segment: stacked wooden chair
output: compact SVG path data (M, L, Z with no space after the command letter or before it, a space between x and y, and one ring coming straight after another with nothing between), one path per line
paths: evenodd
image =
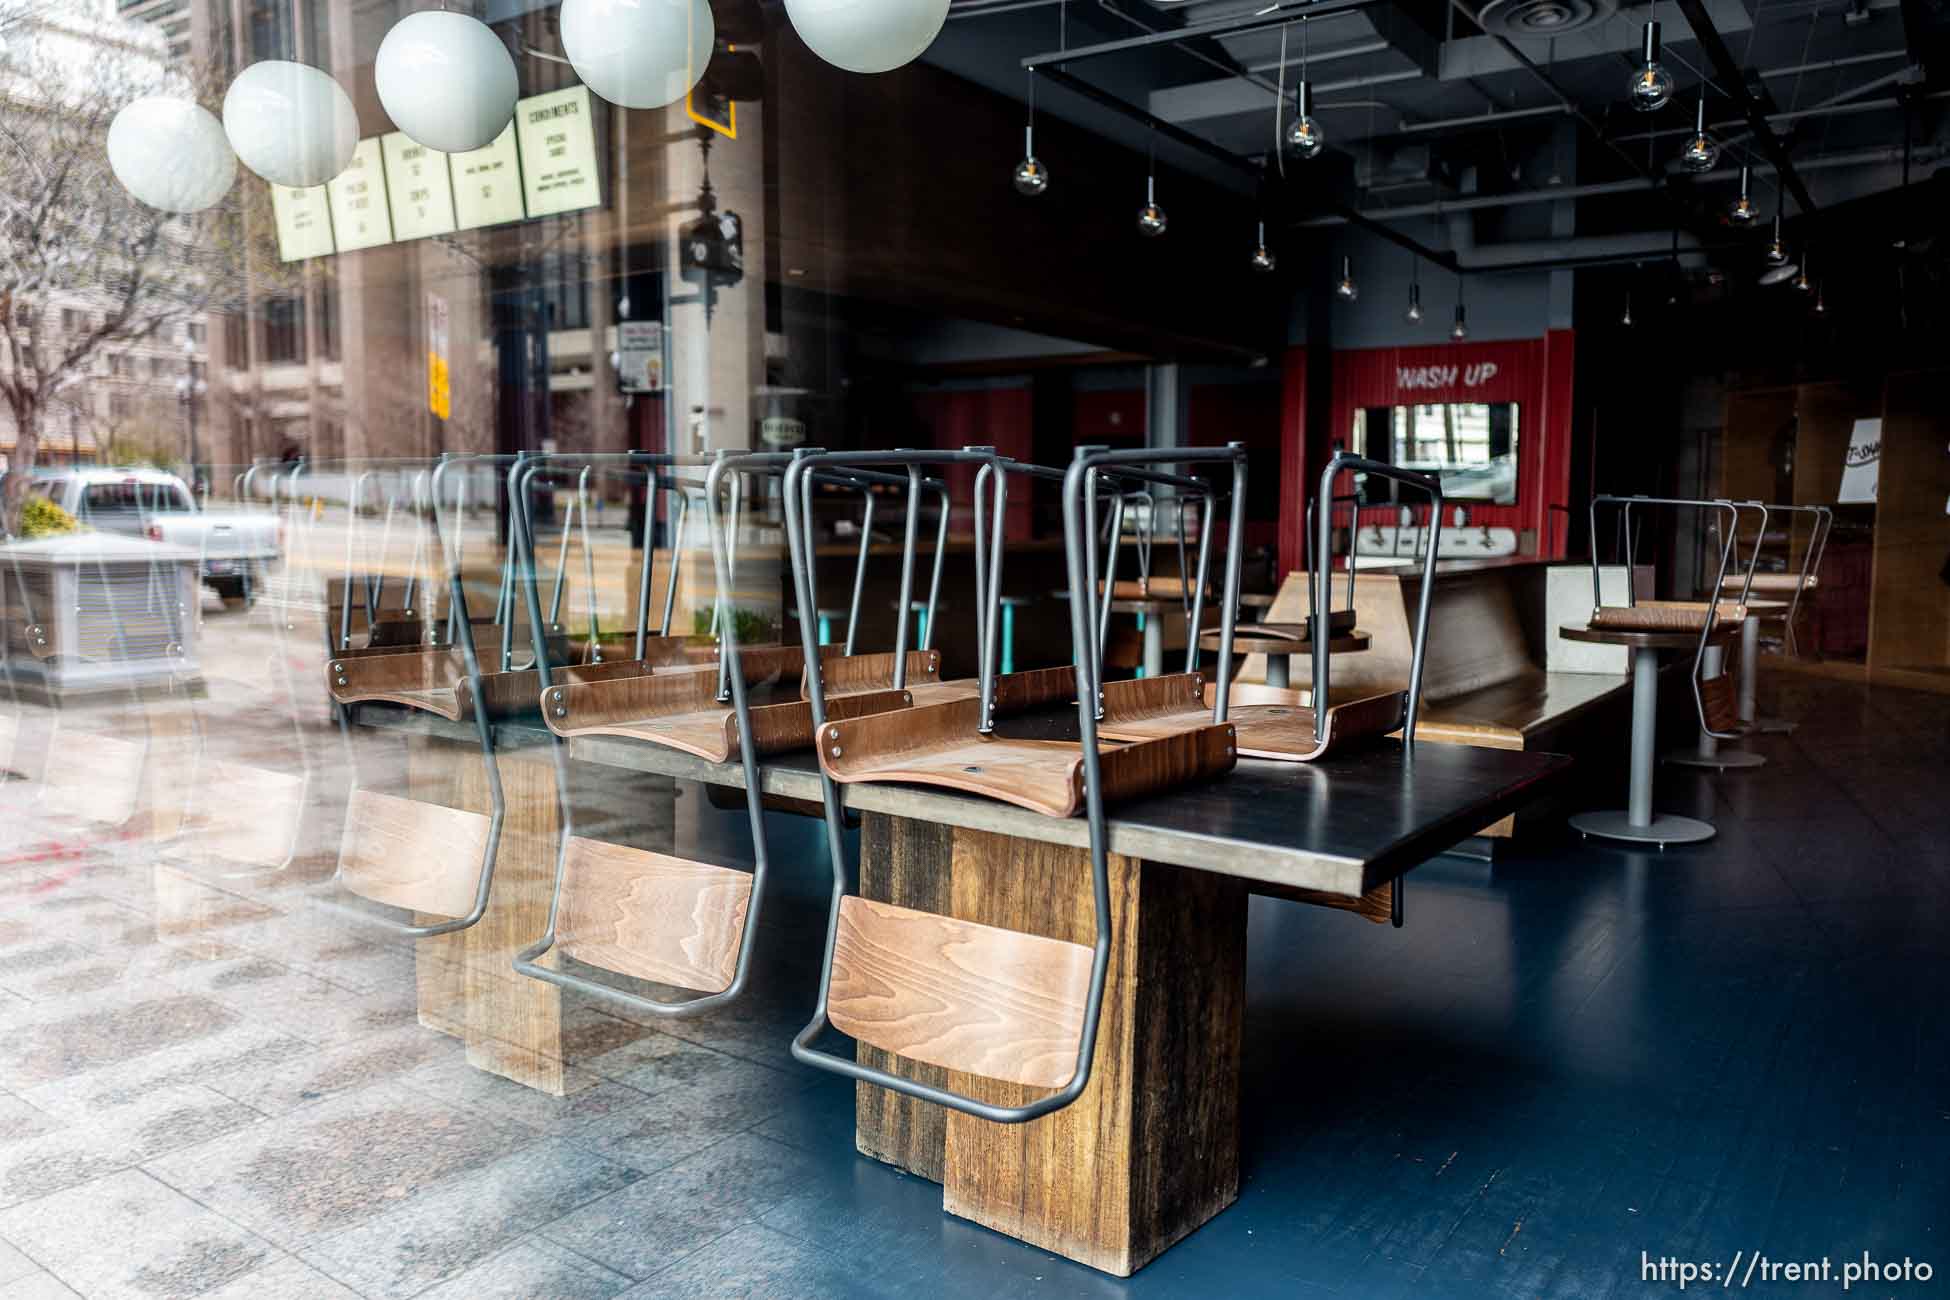
M420 938L457 932L477 925L487 909L507 806L499 771L473 623L468 615L459 544L461 522L457 516L449 544L438 525L446 472L466 458L449 458L434 469L430 481L436 537L441 541L462 676L454 689L465 690L480 752L490 808L487 814L439 805L360 786L355 762L334 884L345 893L364 901L409 913L417 919L401 920L359 908L366 919L405 937ZM348 760L353 753L348 711L339 711Z
M1216 776L1232 768L1236 755L1223 674L1210 721L1162 738L1106 748L1097 731L1094 595L1102 589L1087 562L1097 532L1083 505L1099 474L1116 473L1123 484L1164 475L1160 465L1218 462L1232 466L1232 536L1243 532L1245 453L1237 444L1221 450L1123 451L1084 449L1062 475L1067 566L1075 666L1000 676L995 670L1004 554L1003 523L1010 477L1052 473L997 457L992 451L853 453L806 457L789 469L785 497L794 589L808 641L816 603L808 534L797 503L799 477L825 466L892 466L915 474L928 465L977 462L977 555L987 550L978 579L976 638L981 649L979 697L846 720L834 719L813 647L808 644L808 669L833 881L825 962L813 1017L792 1043L795 1058L819 1068L992 1121L1018 1124L1067 1106L1080 1096L1090 1077L1111 943L1106 806L1113 802ZM842 789L868 780L932 785L994 798L1053 817L1085 816L1090 846L1096 940L1089 946L864 899L850 889ZM1047 1092L1019 1104L1001 1105L823 1050L817 1042L829 1028L908 1059ZM1023 721L1024 733L1011 733L1011 714L1076 700L1076 736L1049 735L1048 718ZM1230 642L1242 550L1229 548L1222 634ZM985 498L992 503L993 534L984 537ZM903 573L901 608L910 594L911 573Z
M1738 718L1738 687L1723 648L1749 614L1745 603L1754 574L1751 565L1732 602L1717 597L1726 587L1743 508L1758 508L1764 533L1768 510L1757 503L1740 504L1729 500L1598 495L1590 503L1594 608L1589 621L1591 627L1697 635L1691 675L1692 693L1703 733L1714 740L1738 738L1746 733ZM1714 595L1706 600L1637 600L1632 582L1625 583L1626 605L1607 605L1603 602L1597 528L1601 508L1618 508L1621 557L1629 572L1636 562L1639 533L1631 521L1635 508L1693 509L1712 514L1721 538L1717 567L1707 590Z
M1442 499L1439 482L1431 477L1341 452L1323 470L1318 512L1310 505L1307 518L1318 526L1318 539L1309 537L1309 556L1330 554L1332 485L1342 472L1383 476L1430 495L1437 534L1425 555L1408 688L1332 703L1330 645L1339 611L1331 610L1331 565L1310 563L1308 639L1313 648L1311 693L1260 686L1239 697L1227 716L1236 729L1240 755L1290 762L1313 762L1359 743L1370 742L1400 730L1411 737L1420 703L1422 672L1430 634L1429 617ZM1180 676L1112 683L1103 688L1102 736L1136 742L1169 734L1200 722L1216 700L1216 686L1190 672ZM1221 649L1220 673L1229 667L1230 651Z

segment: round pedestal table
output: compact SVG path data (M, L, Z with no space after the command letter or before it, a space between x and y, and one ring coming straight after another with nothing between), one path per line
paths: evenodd
M1633 684L1628 808L1575 814L1568 823L1582 834L1628 842L1654 844L1663 849L1669 844L1705 841L1717 833L1713 824L1693 818L1655 813L1652 807L1658 700L1658 652L1665 651L1693 653L1699 641L1695 632L1579 626L1562 626L1560 635L1571 641L1626 647L1630 652ZM1732 628L1716 632L1708 652L1723 649L1736 634Z

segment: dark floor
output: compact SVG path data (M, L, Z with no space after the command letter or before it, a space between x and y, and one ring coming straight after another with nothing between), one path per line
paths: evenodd
M1770 765L1721 777L1662 772L1660 806L1713 819L1717 840L1661 854L1570 842L1538 845L1494 865L1445 858L1414 873L1401 931L1302 905L1255 900L1245 1086L1245 1178L1238 1204L1128 1281L1114 1280L942 1214L939 1189L852 1154L852 1085L793 1066L784 1051L810 1000L802 956L769 965L758 996L718 1019L651 1030L590 1006L577 1009L575 1094L560 1102L470 1069L453 1041L417 1027L408 949L352 935L293 895L235 901L202 935L169 929L151 857L129 844L0 864L0 1296L439 1297L1074 1295L1596 1297L1676 1293L1675 1283L1641 1281L1641 1252L1723 1263L1755 1250L1779 1258L1910 1258L1950 1270L1950 1053L1942 1015L1950 976L1950 698L1860 688L1770 677L1763 703L1811 726L1754 742ZM825 871L813 837L774 844L775 861L800 864L767 948L803 954ZM1855 1291L1857 1295L1932 1295L1943 1282ZM1777 1285L1758 1294L1839 1294L1839 1287Z

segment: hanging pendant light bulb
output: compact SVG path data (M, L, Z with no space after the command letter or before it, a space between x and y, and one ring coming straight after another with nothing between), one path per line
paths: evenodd
M1167 217L1164 211L1155 201L1155 173L1147 175L1146 200L1137 217L1137 227L1140 234L1148 238L1154 238L1162 235L1167 230Z
M1303 38L1301 75L1296 88L1295 116L1285 135L1285 146L1297 159L1310 160L1317 157L1324 149L1325 137L1319 123L1310 113L1311 97L1307 73L1310 50L1310 36L1305 18L1301 22Z
M1818 281L1815 287L1815 299L1812 310L1815 315L1825 315L1826 311L1823 288Z
M1450 333L1451 340L1460 341L1468 337L1468 332L1463 282L1459 274L1457 281L1457 301L1454 314L1454 320Z
M1324 134L1317 120L1309 114L1310 102L1310 85L1303 79L1297 84L1296 101L1296 116L1286 131L1285 142L1288 149L1297 159L1308 160L1318 157L1324 148L1325 140Z
M1706 95L1702 88L1697 111L1695 134L1681 152L1680 163L1686 171L1696 174L1708 172L1716 166L1720 155L1719 145L1706 131Z
M1359 297L1359 288L1352 275L1350 257L1344 256L1342 274L1334 289L1337 298L1344 302L1353 302Z
M1778 208L1773 220L1773 235L1765 254L1765 260L1771 266L1778 267L1788 263L1789 257L1783 234L1782 216Z
M1797 274L1792 282L1792 287L1804 294L1812 291L1815 287L1809 273L1809 264L1811 260L1811 254L1804 251Z
M1422 320L1424 315L1419 287L1419 282L1413 281L1409 287L1409 298L1408 305L1404 318L1409 324L1417 324Z
M1632 309L1632 298L1629 288L1624 296L1624 305L1620 323L1624 328L1631 328L1634 323Z
M1263 219L1258 225L1256 246L1249 263L1255 271L1264 274L1273 272L1277 266L1277 257L1269 250L1265 238Z
M1733 224L1740 226L1751 225L1757 218L1757 210L1750 197L1750 167L1743 164L1740 174L1740 194L1728 210L1728 220Z
M1012 183L1017 192L1028 197L1037 197L1045 192L1049 182L1048 170L1035 155L1033 138L1035 109L1034 92L1034 70L1030 69L1028 86L1028 121L1025 128L1024 156L1014 169Z
M1659 63L1660 47L1660 24L1655 19L1644 24L1643 65L1633 74L1628 90L1629 99L1634 109L1641 112L1653 112L1665 107L1673 95L1674 83L1670 73Z

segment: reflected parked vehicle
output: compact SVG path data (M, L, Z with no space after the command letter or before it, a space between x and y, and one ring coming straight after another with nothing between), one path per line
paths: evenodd
M183 479L165 471L141 468L66 470L37 481L34 488L84 523L103 531L138 536L194 550L200 557L200 579L226 600L249 600L263 587L266 566L281 556L280 522L274 513L199 509Z

